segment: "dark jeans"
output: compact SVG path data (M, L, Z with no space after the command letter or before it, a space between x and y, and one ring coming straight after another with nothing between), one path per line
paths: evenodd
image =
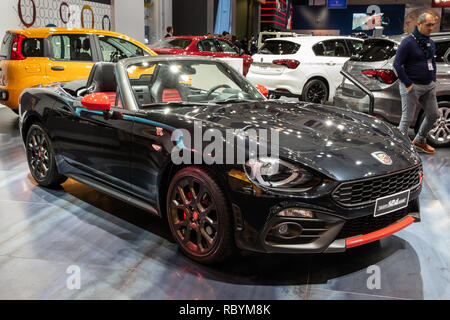
M413 84L411 91L407 92L404 84L400 82L400 91L402 103L402 117L399 126L399 130L406 136L416 110L417 102L420 102L425 114L425 118L421 125L419 130L415 138L416 141L423 144L426 143L426 137L436 121L440 117L436 96L436 88L437 86L435 82L432 82L428 85Z

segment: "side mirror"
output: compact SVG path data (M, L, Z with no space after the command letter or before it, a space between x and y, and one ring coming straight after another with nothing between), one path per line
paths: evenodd
M111 106L109 96L105 93L92 93L82 98L81 103L84 107L91 110L108 111L109 111Z
M239 54L241 57L244 53L245 55L245 52L241 47L239 50Z
M261 94L267 98L269 93L268 89L265 86L258 84L257 83L256 87Z

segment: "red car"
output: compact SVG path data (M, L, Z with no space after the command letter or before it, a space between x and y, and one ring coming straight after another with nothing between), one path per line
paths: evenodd
M177 36L165 38L153 45L151 49L158 54L190 55L209 56L217 58L243 58L243 71L244 77L248 72L250 66L253 61L250 55L245 54L243 51L227 40L218 37L210 36L211 37L203 36Z

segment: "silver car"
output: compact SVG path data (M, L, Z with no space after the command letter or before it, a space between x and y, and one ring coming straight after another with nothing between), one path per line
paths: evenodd
M344 64L342 71L352 78L362 88L359 88L344 76L342 83L337 89L334 99L334 105L341 107L348 107L359 112L371 113L393 124L398 125L402 114L401 99L398 79L393 66L395 55L398 45L406 35L387 38L376 38L366 39L360 52ZM436 45L437 83L437 99L441 116L428 136L429 143L436 147L450 146L450 33L438 33L431 36ZM417 132L424 117L422 108L418 104L411 127ZM373 95L373 112L371 109L371 100L369 94ZM367 95L363 90L369 91Z

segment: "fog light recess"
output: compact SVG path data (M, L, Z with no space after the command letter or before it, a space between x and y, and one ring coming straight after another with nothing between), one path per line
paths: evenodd
M313 219L314 217L314 215L312 211L298 208L288 208L290 209L285 209L281 211L277 214L277 216L284 217L306 218L310 218Z
M274 235L281 238L286 239L291 239L299 237L301 234L303 229L302 228L299 224L295 223L287 222L289 223L283 223L279 224L274 227L273 226Z

